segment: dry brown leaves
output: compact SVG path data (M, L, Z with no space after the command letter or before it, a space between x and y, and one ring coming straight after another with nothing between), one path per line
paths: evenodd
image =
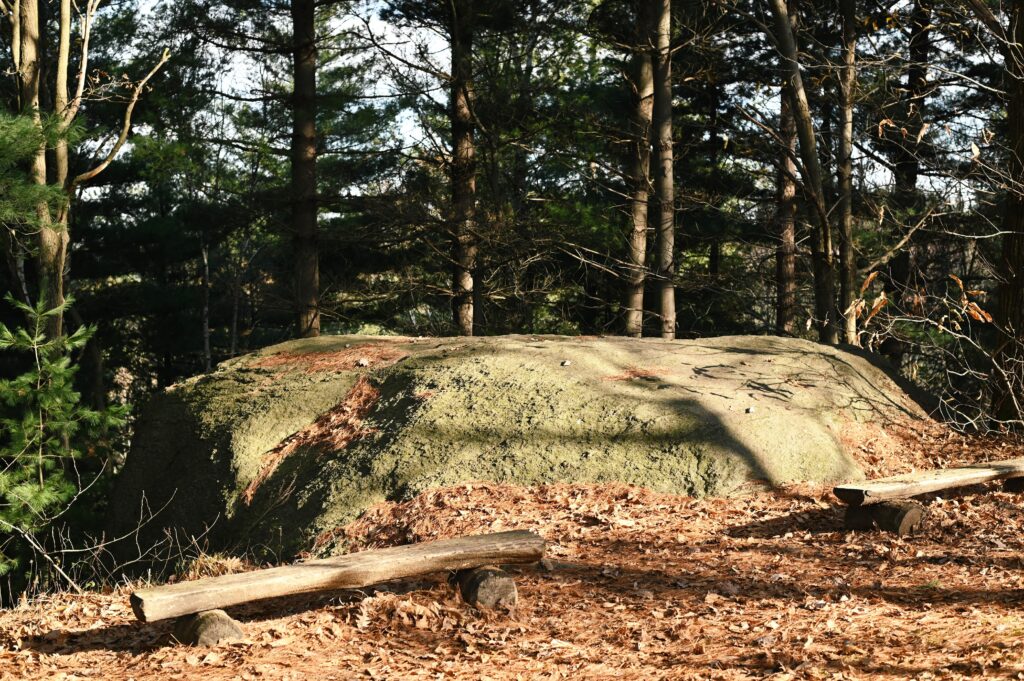
M477 484L428 492L406 503L379 505L343 531L360 548L510 529L531 529L548 538L549 568L524 568L516 572L521 604L512 614L479 614L462 603L441 576L382 589L280 601L231 611L245 624L247 640L210 649L181 648L166 643L169 624L140 625L133 621L125 592L55 597L0 614L0 678L357 679L868 679L1024 677L1024 541L1020 497L983 487L927 500L930 516L920 535L904 539L881 533L849 533L842 528L841 511L827 490L807 488L729 499L696 500L619 485L556 485L532 488ZM921 461L966 452L959 462L1010 454L999 449L979 451L975 440L922 443Z
M846 450L852 452L868 478L883 477L915 471L953 467L959 464L1006 459L1024 456L1024 444L1008 438L971 435L956 432L939 423L928 421L906 421L902 422L855 424L847 422L841 435Z
M300 371L312 374L316 373L350 371L362 368L378 368L392 364L409 355L405 351L387 344L370 343L334 351L326 351L303 353L280 352L256 359L249 367Z
M355 439L362 437L369 432L363 425L363 421L380 396L379 390L364 376L360 376L341 403L320 416L311 424L282 441L278 446L263 455L259 471L243 492L242 497L246 504L250 504L259 488L274 472L285 459L300 448L313 448L336 451L342 449Z

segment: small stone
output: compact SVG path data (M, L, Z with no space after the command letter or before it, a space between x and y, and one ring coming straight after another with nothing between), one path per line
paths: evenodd
M750 414L755 412L755 407L753 406L751 406L746 408L746 413Z
M173 632L174 639L185 645L206 647L244 639L244 633L239 623L226 614L222 609L205 611L181 618L176 623Z
M368 359L364 358L360 358L356 363L358 367L365 367L369 366L370 362Z
M514 608L518 600L518 594L514 581L510 575L499 568L491 567L483 567L475 569L459 571L455 577L461 595L464 601L473 606L482 609L490 609L499 607L507 609Z
M566 367L571 365L573 363L569 360L564 360L561 362L561 366Z

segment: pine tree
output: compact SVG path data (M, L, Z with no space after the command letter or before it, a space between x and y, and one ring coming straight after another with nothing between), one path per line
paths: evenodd
M65 314L72 301L70 297L59 306L51 307L42 299L32 306L19 301L9 294L5 299L26 317L25 327L12 329L0 323L0 350L24 353L31 357L28 370L13 379L0 380L0 576L17 568L27 552L42 550L40 544L34 537L67 511L69 505L87 484L76 462L84 456L100 456L110 434L125 422L126 407L115 406L99 411L84 406L73 384L77 368L71 360L72 353L85 347L95 328L82 326L69 335L47 337L46 325L51 316Z
M95 329L83 326L70 335L51 335L46 327L70 308L70 298L52 307L41 293L34 304L29 303L32 292L13 249L7 249L8 262L19 298L8 292L5 298L25 320L23 326L10 327L0 322L0 352L16 353L27 359L18 363L26 368L17 376L0 380L0 576L12 574L15 585L23 582L25 557L42 549L38 536L67 511L70 503L89 485L84 470L102 470L104 466L81 466L76 462L86 455L101 456L107 436L124 423L126 408L118 406L99 411L83 407L73 383L77 369L72 360L73 354L86 346ZM63 200L61 187L35 184L26 177L20 165L42 148L54 145L49 125L40 130L33 119L0 114L0 232L8 242L21 242L38 227L38 206L42 202L52 206ZM55 560L50 566L60 569Z

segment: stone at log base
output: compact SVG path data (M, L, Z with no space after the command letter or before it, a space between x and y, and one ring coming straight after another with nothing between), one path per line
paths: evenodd
M472 606L483 609L504 608L509 609L514 608L518 601L518 595L515 583L511 575L497 567L487 566L479 568L457 571L451 578L453 585L457 585L463 600Z
M899 536L908 536L917 530L921 525L926 515L926 508L919 503L911 501L894 501L862 506L851 506L847 508L845 519L847 529L854 530L870 530L876 528L895 533Z
M185 645L206 647L244 639L244 633L239 623L226 614L222 609L205 611L179 618L176 623L173 632L173 637L180 643Z
M1003 483L1003 489L1005 492L1017 494L1024 493L1024 478L1008 478Z

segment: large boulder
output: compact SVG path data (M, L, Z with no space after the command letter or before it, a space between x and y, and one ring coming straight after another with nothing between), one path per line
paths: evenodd
M928 419L921 407L867 356L800 340L774 337L729 337L680 341L540 336L424 339L342 336L288 342L221 364L215 372L185 381L156 396L145 409L114 497L111 531L121 536L142 524L142 541L153 541L171 527L180 537L199 536L215 550L262 550L282 558L305 550L332 551L331 532L379 501L406 498L429 487L484 480L522 484L619 481L686 495L726 495L747 488L803 481L819 483L859 478L856 446L868 437L884 444L888 427Z

